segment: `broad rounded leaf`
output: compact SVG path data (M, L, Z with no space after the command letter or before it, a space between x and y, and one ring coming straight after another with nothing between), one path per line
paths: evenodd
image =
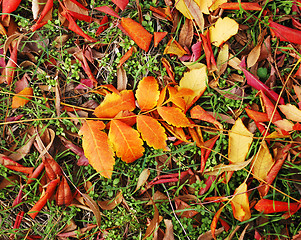
M31 87L27 87L22 90L22 91L15 95L12 99L12 105L11 107L15 109L23 106L31 100L33 95L33 89Z
M237 163L242 162L244 161L249 150L251 144L253 140L253 134L250 132L248 130L244 125L241 119L239 118L238 118L229 133L229 150L228 155L230 163Z
M159 114L168 124L178 127L186 127L191 126L191 124L186 116L179 108L173 107L158 107L157 110Z
M155 107L159 98L160 93L158 90L159 87L157 81L154 77L150 76L146 77L145 77L139 82L138 87L136 92L136 96L138 104L141 110L142 111L146 111L150 110Z
M227 40L238 32L239 24L234 20L227 17L223 18L219 18L216 22L214 26L212 26L209 28L210 40L213 45L218 47L223 43L227 41Z
M301 110L297 108L297 107L291 104L287 104L285 105L279 105L279 107L281 111L286 117L286 118L291 120L294 121L301 122Z
M138 131L135 130L126 124L121 121L117 120L112 120L110 124L109 139L113 147L113 148L116 152L117 156L121 158L124 162L129 163L133 162L139 158L143 156L144 149L142 145L143 145L143 141L140 139Z
M235 195L231 202L231 205L233 210L233 214L236 219L242 222L248 220L251 216L249 202L247 192L247 184L245 183L243 183L235 190L234 195Z
M97 117L102 118L112 118L116 116L120 111L128 110L129 111L133 111L135 108L135 101L133 92L130 90L123 90L119 94L112 92L114 93L108 94L106 95L103 102L95 109L94 113Z
M111 178L112 173L115 162L114 155L113 151L108 143L108 138L106 133L101 131L101 130L105 128L105 124L101 121L97 121L87 120L83 125L79 131L79 135L83 135L83 147L85 155L88 158L89 162L95 170L103 176L107 178Z
M143 115L138 115L137 118L137 128L138 130L141 134L144 141L150 146L156 149L165 149L166 147L166 143L167 137L164 129L157 120L149 116Z

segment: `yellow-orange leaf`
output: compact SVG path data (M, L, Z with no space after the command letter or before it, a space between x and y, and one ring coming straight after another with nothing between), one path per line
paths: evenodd
M112 120L110 124L109 139L113 147L113 148L116 152L117 156L121 158L124 162L129 163L130 163L143 156L144 149L142 145L143 145L143 141L140 139L138 131L135 130L126 124L121 121L117 120Z
M15 109L23 106L31 100L33 95L33 89L30 87L26 87L12 98L12 105L11 107Z
M178 127L186 127L191 126L191 124L185 114L179 108L173 107L158 107L157 110L159 114L168 124Z
M251 216L249 202L247 192L247 184L245 183L243 183L235 190L234 195L235 195L231 202L231 204L233 212L234 217L238 220L242 222L248 220Z
M115 92L106 95L102 103L95 109L94 113L97 117L102 118L112 118L116 116L120 111L126 111L124 110L133 111L135 108L135 100L133 92L130 90L124 90L119 93L120 94L114 93Z
M150 110L155 107L159 98L160 93L158 89L159 87L157 81L154 77L150 76L146 77L145 77L139 82L136 94L137 101L139 106L142 111L146 111Z
M184 99L186 103L186 110L188 109L196 102L206 89L206 84L208 80L207 75L207 70L206 66L202 64L200 68L193 69L188 72L184 73L184 75L180 81L179 84L179 90L183 89L184 88L190 89L194 91L194 93L188 96L184 96Z
M156 149L165 149L166 147L166 143L167 137L164 129L157 120L149 116L143 115L138 115L137 118L137 128L138 130L141 134L144 141L150 146Z
M164 51L164 54L173 54L178 56L179 58L186 54L187 54L187 53L177 41L173 39L171 39L168 43Z
M256 177L265 180L265 179L267 175L274 163L273 159L270 153L267 145L265 141L263 141L261 147L259 151L255 156L253 160L254 161L254 165L252 171L255 176Z
M148 32L143 26L133 20L129 18L122 18L121 21L121 25L133 40L140 48L146 51L148 51L153 35Z
M228 155L230 163L237 163L242 162L244 161L249 150L251 144L253 140L253 134L250 132L248 130L244 125L241 119L239 118L238 118L235 123L231 130L229 132L229 144Z
M227 41L227 40L238 32L239 25L235 20L228 18L230 17L225 17L224 19L220 18L216 21L215 25L210 27L209 30L210 36L210 40L212 44L218 47L223 43Z
M290 104L285 104L287 105L280 105L279 107L281 111L286 117L286 118L294 121L301 122L301 110L299 109L294 105Z
M103 176L107 178L111 178L112 173L114 164L115 164L114 153L109 144L108 143L108 137L106 133L101 131L105 128L105 124L101 121L97 121L87 120L83 125L79 131L79 135L83 135L83 147L85 155L89 161L89 162L94 169Z

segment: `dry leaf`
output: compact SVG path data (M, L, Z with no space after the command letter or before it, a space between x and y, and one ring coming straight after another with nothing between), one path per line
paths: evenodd
M97 225L100 227L101 225L101 213L99 208L96 202L87 194L81 194L84 198L86 203L90 208L94 214L96 218Z
M296 107L296 106L291 104L287 104L285 105L279 105L279 107L281 111L286 117L286 118L291 120L294 121L301 122L301 110Z
M229 59L229 46L228 44L224 44L221 48L217 58L217 63L216 61L217 67L217 71L219 75L223 74L227 67L227 63Z
M122 91L122 90L126 90L126 88L128 81L126 72L121 65L118 69L117 67L117 90Z
M204 171L204 174L209 175L218 175L224 173L222 172L236 171L240 170L246 167L252 160L250 158L250 160L242 162L229 164L229 165L224 164L220 164L209 169Z
M143 156L144 149L143 146L143 141L140 139L138 131L135 130L126 124L119 120L112 120L110 124L109 139L112 145L114 150L116 151L116 155L121 158L121 160L125 161L126 163L130 163L134 161Z
M30 87L26 87L12 98L12 106L11 106L13 109L18 108L23 106L31 100L33 95L33 89Z
M85 155L88 158L89 162L94 169L104 177L111 178L113 167L115 163L114 154L108 142L108 138L106 133L101 131L101 130L105 128L105 124L101 121L97 121L87 120L83 125L80 130L78 135L83 135L83 147Z
M135 192L146 183L147 180L150 175L150 171L149 169L145 169L140 173L137 184L135 191Z
M249 203L247 191L247 184L245 183L243 183L235 190L234 195L235 195L233 199L231 201L231 205L233 210L233 214L236 219L242 222L247 220L250 219L251 216Z
M99 206L104 210L112 210L122 202L123 200L124 199L121 191L119 191L119 192L116 196L116 197L110 200L101 201L97 201Z
M167 45L163 53L166 54L172 54L177 55L180 59L183 55L187 54L187 53L177 41L172 38L167 44Z

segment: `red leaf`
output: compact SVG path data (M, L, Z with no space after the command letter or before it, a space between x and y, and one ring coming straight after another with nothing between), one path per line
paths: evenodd
M110 15L119 19L120 19L120 16L111 8L113 7L107 6L103 6L99 7L97 7L93 8L104 13Z
M261 199L254 207L257 211L262 212L265 214L275 213L278 212L289 211L294 212L300 207L300 203L291 203L279 201L276 201L268 199Z
M99 36L102 32L108 28L108 18L106 14L102 19L99 25L100 25L96 32L96 36Z
M112 2L118 6L122 11L125 9L129 2L129 0L112 0Z
M27 184L29 184L33 182L40 174L43 170L44 168L44 163L42 162L28 177Z
M154 32L154 47L157 47L159 43L168 33L169 32Z
M208 122L218 126L221 130L223 127L223 125L216 120L213 116L208 113L202 108L198 105L194 107L190 110L191 118L200 120Z
M63 177L62 180L59 185L57 192L56 199L57 205L62 206L60 205L65 205L67 206L71 204L72 198L72 193L65 177Z
M34 168L35 167L28 167L20 166L9 165L5 166L5 167L11 170L27 174L31 174L33 172Z
M90 23L93 21L93 18L90 16L76 12L69 10L68 9L68 13L76 20L80 20Z
M301 31L290 28L284 26L274 22L271 20L269 20L270 25L271 29L279 39L281 41L285 41L297 44L301 44L301 40L300 35L301 35ZM283 104L285 103L280 103Z
M46 173L49 179L52 180L56 179L57 177L62 175L62 171L58 163L57 163L48 153L46 157L44 156L42 157L42 161L45 167Z
M88 11L88 9L86 8L80 3L75 0L69 0L78 6L79 7L83 9L84 10Z
M260 112L256 111L246 108L245 109L245 110L247 114L250 118L256 122L269 122L269 119L267 113Z
M36 23L37 24L39 24L41 21L42 23L42 21L49 11L51 11L51 10L53 6L53 0L47 0L47 2L43 9L39 18Z
M200 170L201 174L205 169L205 166L211 152L214 145L219 137L219 135L216 136L210 139L205 142L204 143L204 147L207 147L205 148L201 148L201 165Z
M224 3L219 6L221 9L232 10L240 10L240 7L245 10L254 11L261 11L262 9L259 4L254 2L255 3L249 2L243 2L237 3L239 2L236 2L232 3Z
M214 216L214 217L211 224L210 229L211 227L211 233L213 238L216 239L215 232L217 224L218 221L221 213L224 207L223 207L219 209Z
M2 0L2 13L3 13L2 17L2 21L4 20L7 15L6 13L11 13L16 10L21 2L21 0Z
M274 116L273 114L275 107L274 105L268 98L264 93L261 93L261 95L265 108L267 115L270 121L271 120L273 123L279 120L282 120L282 118L277 110L275 110ZM273 120L272 118L273 115Z
M122 57L120 60L118 65L117 68L119 68L132 56L133 52L136 52L137 51L135 47L131 47Z

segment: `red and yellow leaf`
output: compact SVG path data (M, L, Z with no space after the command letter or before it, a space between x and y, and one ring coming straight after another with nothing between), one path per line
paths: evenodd
M139 82L138 87L136 92L136 96L138 104L141 110L142 111L146 111L150 110L156 106L159 98L160 93L158 89L159 87L157 81L154 77L150 76L146 77L145 77Z
M288 119L293 120L291 121L301 122L301 110L297 108L297 107L291 104L287 104L285 105L279 105L279 107L281 111L286 117Z
M33 89L31 87L27 87L22 90L22 91L15 95L12 99L12 105L11 107L15 109L23 106L31 100L33 95Z
M130 90L123 90L119 94L112 92L114 93L108 94L106 95L103 102L95 109L94 113L97 117L102 118L112 118L116 116L120 111L126 111L124 110L133 111L135 108L135 101L133 92Z
M151 43L151 42L153 35L148 32L143 26L133 20L129 18L122 18L121 21L121 25L133 40L139 47L147 52Z
M112 120L110 124L109 139L113 147L113 148L116 152L117 156L121 158L124 162L129 163L133 162L139 158L143 156L144 149L143 146L143 142L140 138L138 131L135 130L126 124L121 121L117 120Z
M83 147L85 155L89 161L89 162L94 169L103 176L107 178L111 178L113 167L115 163L114 154L112 149L108 142L108 138L107 133L100 131L105 128L105 124L101 121L97 121L87 120L83 125L79 131L79 135L83 135Z
M165 149L166 147L166 143L167 137L164 129L157 120L149 116L143 115L138 115L137 118L137 128L138 130L141 134L144 141L150 146L156 149Z
M234 195L235 195L231 202L231 205L233 210L233 214L236 219L242 222L248 220L251 216L250 208L249 203L247 192L247 184L245 183L243 183L235 190Z
M261 91L261 95L263 102L263 103L265 107L266 112L269 119L270 120L274 123L275 122L279 120L282 120L282 118L278 111L276 109L274 113L275 106L274 105L268 97L262 92Z
M159 114L163 119L165 121L169 124L172 125L176 127L188 127L192 125L184 113L179 108L173 107L158 107L157 110Z

